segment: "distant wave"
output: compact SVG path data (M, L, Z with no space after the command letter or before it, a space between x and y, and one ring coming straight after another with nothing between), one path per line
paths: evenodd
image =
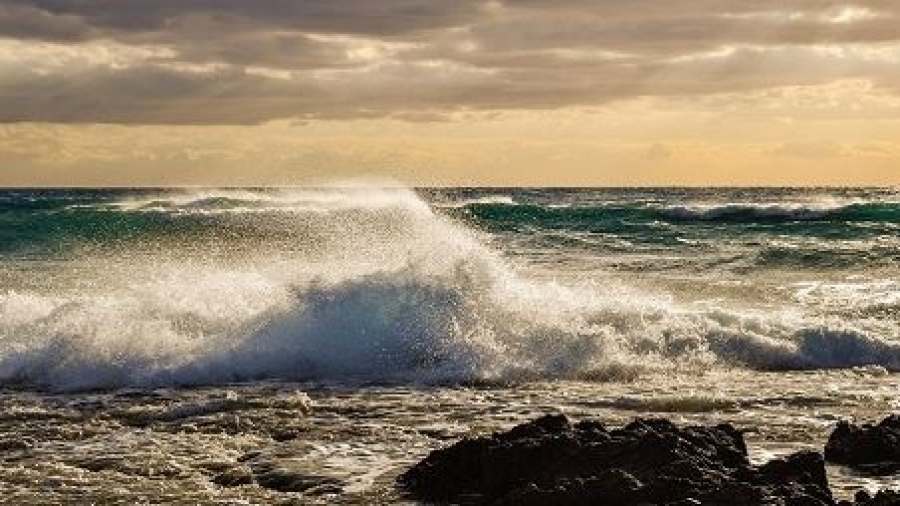
M661 206L642 204L627 206L620 203L613 203L597 206L541 206L532 204L476 203L462 205L474 218L512 222L523 221L578 225L620 219L659 220L677 222L770 223L805 222L869 222L900 223L900 203L858 203L827 205L805 204L737 204L733 203L719 204Z
M724 204L720 205L680 206L673 206L665 208L661 211L663 215L678 219L711 221L754 220L795 220L799 221L818 220L835 215L839 215L851 207L838 205L832 206L823 205L819 206L799 204L790 205L778 204Z
M900 204L896 203L808 204L738 204L730 203L721 205L675 206L662 209L661 215L681 220L722 221L733 222L754 221L876 221L897 222L900 218Z
M111 201L68 204L64 206L65 210L84 209L106 211L164 213L186 214L203 212L207 213L226 212L238 213L252 211L295 211L299 213L318 211L326 212L344 209L394 207L401 192L410 200L406 205L428 207L425 203L419 200L409 190L359 186L348 186L322 189L288 189L248 190L233 189L189 191L185 190L160 193L141 193L130 198Z
M326 190L282 196L280 202L291 202L291 214L273 223L250 219L245 230L262 227L296 249L287 254L282 249L248 248L239 262L207 261L215 242L194 249L162 248L146 259L121 250L119 261L127 266L119 277L93 287L61 288L52 292L20 289L0 293L0 381L63 390L132 386L187 385L268 379L358 380L419 383L525 381L535 379L623 379L647 369L731 366L765 369L816 369L873 365L900 372L900 345L889 338L898 334L891 321L824 321L787 311L757 312L738 307L696 308L621 286L567 285L532 279L510 267L498 252L482 243L479 233L433 210L411 190L373 190L365 191ZM111 272L110 258L88 259L81 275ZM209 194L180 200L178 206L210 205ZM227 237L254 245L259 240L252 235Z
M225 249L250 245L257 247L274 240L277 246L308 246L301 243L304 238L324 240L336 234L329 226L365 229L367 224L391 218L390 213L431 213L429 206L411 191L369 187L349 187L331 190L216 190L156 192L135 190L127 197L111 200L112 192L96 190L73 196L57 190L37 197L20 197L0 204L0 254L71 254L84 250L128 248L139 242L144 246L151 245L171 247L188 243L217 242ZM319 216L327 215L328 219L319 222Z

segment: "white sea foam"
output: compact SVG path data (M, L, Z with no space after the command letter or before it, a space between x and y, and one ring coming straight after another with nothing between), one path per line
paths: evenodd
M461 208L472 205L507 205L511 206L517 204L513 198L507 195L488 195L479 197L437 203L436 206L443 208Z
M275 198L292 209L292 219L278 222L290 240L315 243L282 256L267 249L236 262L206 261L202 252L162 252L154 261L138 261L120 251L118 271L106 263L110 259L84 260L95 272L122 272L105 286L60 287L48 293L18 290L0 294L0 379L63 390L108 387L220 383L261 378L419 382L516 381L537 378L616 378L616 370L629 377L637 369L729 364L762 368L817 368L874 365L900 371L900 346L890 322L848 323L816 320L795 311L752 311L738 307L703 308L616 285L586 282L575 285L535 280L509 266L499 253L484 245L478 233L436 213L410 190L355 188L284 192ZM178 197L181 208L214 198L202 193L192 199Z
M363 209L394 208L400 205L410 209L427 210L427 204L408 190L392 187L387 182L382 186L346 182L339 186L318 188L290 188L261 190L227 189L170 190L159 194L145 194L112 202L92 204L72 204L71 209L89 208L136 212L165 212L179 214L234 214L279 211L302 213L329 212L352 209Z
M663 208L663 213L674 218L684 219L712 220L735 216L747 216L766 219L780 218L784 219L807 220L818 219L847 208L854 203L819 202L821 203L787 203L783 204L771 203L748 204L741 203L702 204L687 206L671 206Z

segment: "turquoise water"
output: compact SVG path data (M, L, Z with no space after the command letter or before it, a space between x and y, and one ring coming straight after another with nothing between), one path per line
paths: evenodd
M900 194L891 189L604 189L450 189L417 191L437 212L451 216L511 244L531 246L536 257L550 250L588 252L598 255L630 251L670 253L729 251L739 249L762 266L782 262L798 268L856 267L866 269L895 262L900 254L890 241L900 226ZM71 255L76 248L99 248L148 239L178 238L188 242L208 238L237 241L259 233L271 238L270 227L261 229L240 216L286 221L286 214L301 212L302 196L295 202L284 190L14 190L0 191L0 253L4 259L22 257L34 260L60 255ZM284 224L286 233L292 232L289 222ZM363 195L359 206L366 207Z

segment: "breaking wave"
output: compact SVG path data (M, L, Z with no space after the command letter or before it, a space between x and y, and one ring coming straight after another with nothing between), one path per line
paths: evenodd
M159 232L179 236L170 242L138 241L133 249L120 245L112 252L92 251L73 260L74 281L56 272L47 280L52 289L19 288L0 293L0 380L56 390L222 383L263 379L432 383L529 381L535 379L627 379L649 368L703 368L714 365L775 369L836 368L873 365L900 371L900 344L891 321L842 322L816 320L795 310L752 311L742 307L701 308L613 283L585 282L576 284L538 280L514 268L473 229L434 210L411 190L363 188L267 193L203 194L107 202L91 213L166 213L168 222ZM230 212L216 214L216 219L172 230L171 226L209 209ZM212 250L225 243L243 244L224 256Z

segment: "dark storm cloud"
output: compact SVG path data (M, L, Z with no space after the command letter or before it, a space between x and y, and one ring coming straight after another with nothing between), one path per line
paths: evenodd
M418 0L190 0L4 0L10 5L30 8L51 16L79 17L86 25L108 32L161 31L186 19L198 17L216 19L239 30L250 28L257 29L290 30L378 35L391 35L430 28L443 27L471 19L479 4L465 0L428 1Z
M651 1L521 0L504 2L391 0L5 0L0 11L0 121L114 122L119 123L246 123L293 117L433 116L436 112L464 109L528 109L597 104L637 96L696 95L745 91L785 85L819 84L842 78L868 79L896 93L897 48L900 43L900 4L873 0L852 3L808 0L724 2L720 0Z
M84 20L76 16L55 14L38 8L32 5L20 4L13 0L12 2L0 4L0 36L16 38L71 41L84 39L90 36L92 29Z

